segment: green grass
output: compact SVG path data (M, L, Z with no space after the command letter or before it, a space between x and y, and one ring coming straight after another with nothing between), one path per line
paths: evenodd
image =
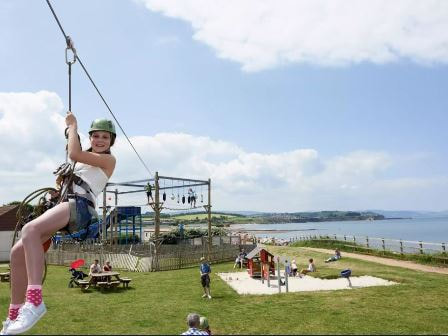
M253 296L239 296L214 273L233 270L233 263L212 265L212 300L202 299L199 281L199 270L195 268L172 271L148 273L121 272L122 276L133 278L130 290L119 290L102 293L94 289L83 294L79 288L67 289L69 274L67 267L50 266L44 289L44 297L49 311L29 334L179 334L186 330L185 318L188 313L195 312L207 316L214 334L448 334L448 295L446 289L448 285L448 277L444 275L420 272L377 264L345 257L337 262L327 264L323 262L329 255L293 247L268 247L273 253L296 258L299 268L305 267L309 257L313 257L319 272L314 276L333 277L345 268L351 268L354 276L367 274L399 282L399 286L375 287L349 290L295 293ZM0 283L0 301L1 313L5 316L9 299L9 287L7 283Z

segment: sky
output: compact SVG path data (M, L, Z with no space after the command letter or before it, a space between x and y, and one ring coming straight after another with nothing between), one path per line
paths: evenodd
M260 0L79 0L75 2L53 0L52 4L67 34L73 38L78 54L137 150L153 173L169 176L212 180L212 204L214 210L242 210L283 212L333 210L448 210L448 151L445 140L448 121L448 2L443 0L286 0L282 1ZM1 0L0 5L0 172L0 204L22 199L32 190L54 184L53 170L65 160L64 116L68 108L68 86L64 39L45 1ZM87 131L93 118L112 118L77 62L73 67L72 109L77 118L84 148L88 146ZM149 178L149 175L120 131L113 151L118 165L110 181L117 182ZM143 194L120 197L120 205L141 205L146 201Z

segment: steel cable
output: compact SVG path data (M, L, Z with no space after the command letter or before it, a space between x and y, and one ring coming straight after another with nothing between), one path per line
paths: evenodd
M112 116L115 121L131 146L141 162L151 177L153 174L139 154L132 143L121 125L117 119L103 96L95 83L86 68L77 54L76 52L74 56L76 58L93 86ZM46 0L47 3L60 29L65 39L67 44L69 44L70 38L65 32L52 6L49 0Z

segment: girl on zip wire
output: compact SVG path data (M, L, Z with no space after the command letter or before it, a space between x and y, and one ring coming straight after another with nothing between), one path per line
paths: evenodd
M22 228L21 239L11 248L10 263L11 300L7 319L3 323L3 328L0 334L18 334L28 331L46 312L46 308L42 298L42 280L44 265L44 250L42 244L58 231L66 231L71 234L87 229L89 225L97 220L97 215L95 209L95 201L97 196L105 187L115 168L116 160L109 150L114 143L116 134L112 121L104 119L98 119L92 122L89 132L91 149L82 151L77 132L77 120L72 113L68 112L65 121L68 128L68 157L75 163L74 174L70 180L68 199L63 201L28 223Z

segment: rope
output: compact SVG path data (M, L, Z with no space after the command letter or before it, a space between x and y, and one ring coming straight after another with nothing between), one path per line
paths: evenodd
M17 222L14 232L11 245L11 249L14 246L18 235L18 231L23 227L24 223L23 224L24 221L22 213L26 205L36 198L50 191L56 191L56 189L51 187L46 187L48 188L41 188L34 191L26 196L19 206L19 208L16 214ZM44 261L44 271L42 280L42 284L44 283L47 275L47 264L45 259Z
M77 54L78 53L74 53L74 58L78 61L91 83L94 87L103 102L109 111L115 121L124 135L139 159L151 177L153 174L139 154L130 140L126 133L117 119L106 101L93 80L86 68ZM67 45L72 42L70 38L65 32L52 6L49 0L46 0L47 3L60 29L66 41Z

